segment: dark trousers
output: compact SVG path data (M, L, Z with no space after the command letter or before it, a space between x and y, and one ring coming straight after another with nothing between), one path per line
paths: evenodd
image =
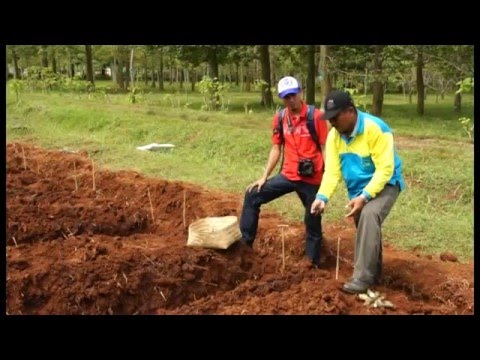
M306 243L305 252L312 262L318 265L320 256L320 247L322 238L321 219L321 215L312 215L310 212L311 205L315 199L319 186L299 181L291 181L285 178L281 173L269 179L268 179L259 193L255 187L251 192L246 191L244 200L243 209L240 222L240 228L242 235L242 241L248 245L252 246L256 236L258 226L260 210L261 205L265 204L279 197L291 192L295 191L299 197L305 209L304 221L306 229Z

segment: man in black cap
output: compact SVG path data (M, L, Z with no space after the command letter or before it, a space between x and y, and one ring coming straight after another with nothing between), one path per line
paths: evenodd
M349 201L347 206L350 210L346 217L353 217L357 228L353 277L343 285L343 290L350 293L364 293L372 285L380 282L382 271L382 248L381 225L389 213L399 194L406 187L402 175L402 163L395 150L391 129L382 119L358 110L349 94L342 91L333 91L325 98L325 111L323 118L329 120L333 129L329 132L326 143L325 171L321 185L311 208L312 214L322 213L326 205L342 176L347 186Z

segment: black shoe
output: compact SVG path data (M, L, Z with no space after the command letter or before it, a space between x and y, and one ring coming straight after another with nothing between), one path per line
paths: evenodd
M343 291L353 294L358 294L365 293L369 287L371 285L369 284L357 279L354 279L344 284L342 288Z
M253 248L253 243L248 243L242 239L241 238L240 242L245 245L251 248Z

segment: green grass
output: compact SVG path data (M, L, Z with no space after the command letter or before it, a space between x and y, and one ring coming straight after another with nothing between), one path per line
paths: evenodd
M257 179L263 171L270 147L271 123L275 109L263 109L258 105L259 93L229 93L224 97L230 101L228 108L218 112L201 111L202 97L198 94L154 93L140 95L139 104L129 104L128 94L115 95L64 93L23 93L18 105L13 93L7 92L7 141L27 141L52 149L67 147L87 150L97 163L113 170L132 169L151 176L194 183L207 188L225 190L241 195L248 184ZM407 189L400 196L383 228L384 239L401 248L417 247L428 253L437 253L448 250L453 251L463 260L473 259L473 146L464 134L457 119L461 116L473 117L473 96L464 96L462 115L452 112L453 94L436 104L434 95L426 99L426 115L422 118L417 117L415 107L400 95L387 94L385 98L384 117L396 134L398 151L403 161ZM265 209L274 210L292 220L302 221L304 211L296 195L292 194L266 205ZM324 217L324 223L342 221L347 198L344 184L340 183ZM137 151L135 147L153 142L176 144L171 153ZM245 113L244 103L249 103L250 112Z

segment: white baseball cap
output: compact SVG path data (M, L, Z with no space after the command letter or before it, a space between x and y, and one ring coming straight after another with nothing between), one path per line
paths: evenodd
M278 84L278 94L280 98L284 98L286 95L291 94L296 94L300 92L301 90L300 86L297 80L294 78L290 76L286 76L281 79Z

